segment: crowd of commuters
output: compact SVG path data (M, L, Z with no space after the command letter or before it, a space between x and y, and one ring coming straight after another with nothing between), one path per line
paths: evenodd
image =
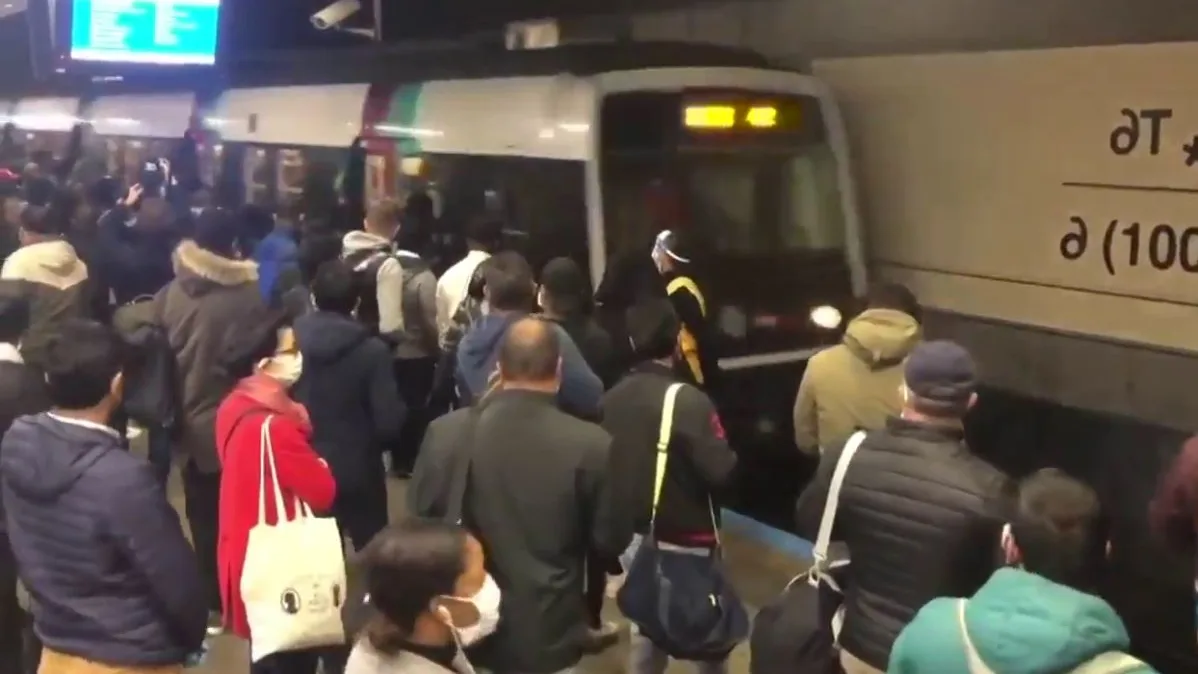
M262 642L242 584L256 527L289 522L310 510L335 520L365 587L361 597L334 596L366 618L346 621L346 639L271 652L251 663L254 674L466 674L477 668L500 674L573 672L585 654L614 643L618 629L601 617L608 577L631 568L648 547L683 556L718 558L722 502L738 465L711 394L720 383L706 301L690 270L694 254L682 233L662 232L652 246L613 260L596 292L575 260L556 257L538 268L503 244L499 222L481 217L465 226L458 256L427 243L438 218L423 195L361 207L288 203L276 215L257 208L215 207L202 184L185 189L166 161L147 163L140 182L123 191L107 177L75 191L70 155L49 172L38 164L4 178L3 230L13 232L0 275L0 674L173 673L202 662L209 638L226 631L254 645ZM917 298L899 285L878 285L836 345L811 358L794 404L795 444L820 465L795 507L798 533L816 539L832 493L838 503L831 537L852 555L839 572L843 621L836 638L838 666L845 674L1047 674L1154 671L1134 658L1120 617L1095 591L1107 545L1098 499L1088 486L1051 469L1017 483L970 451L963 419L977 401L979 376L970 353L951 341L923 341ZM1198 443L1185 448L1153 507L1153 522L1179 548L1192 549L1198 538ZM671 659L694 660L706 672L727 672L727 653L700 659L634 624L628 668L633 674L663 674ZM409 519L389 523L387 470L408 481ZM175 466L181 473L187 530L166 498L165 480ZM148 435L149 461L128 450L136 426ZM278 484L279 500L264 497L266 482ZM283 597L280 611L299 612L297 602Z
M677 237L664 237L598 299L577 262L560 257L535 270L520 253L503 249L499 222L480 217L464 227L461 256L439 255L422 239L437 218L417 194L405 205L386 200L361 208L316 209L297 201L274 214L255 207L217 207L204 185L185 187L179 162L149 161L128 190L105 176L79 190L69 155L50 177L39 163L5 177L4 231L14 233L0 277L0 419L7 431L0 453L0 488L4 504L0 640L5 644L0 672L171 672L203 661L208 639L225 631L255 644L255 628L242 583L256 526L290 522L308 509L332 518L365 565L371 619L346 641L267 653L250 664L254 673L387 672L464 662L463 645L476 665L497 672L554 672L574 669L584 653L613 644L618 628L601 617L606 582L646 535L657 428L665 390L673 382L689 382L677 414L676 452L658 517L665 540L700 550L717 539L718 519L697 517L728 482L735 460L693 360L703 330L678 316L703 317L702 295L692 281L678 286L686 265ZM414 520L388 528L387 470L409 478ZM180 520L165 497L166 480L176 467L182 479L185 517ZM653 644L644 643L636 671L663 670ZM128 438L148 435L148 462L130 451ZM262 496L267 481L277 482L281 501ZM634 481L613 480L614 471L641 473ZM404 565L426 564L413 578ZM468 488L456 478L466 468Z

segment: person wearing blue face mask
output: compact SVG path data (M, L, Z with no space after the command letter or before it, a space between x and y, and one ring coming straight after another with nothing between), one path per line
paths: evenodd
M361 554L372 615L348 661L344 674L436 674L442 672L473 674L474 670L463 650L480 642L497 629L502 592L485 568L485 554L480 542L459 526L436 520L413 518L382 530Z

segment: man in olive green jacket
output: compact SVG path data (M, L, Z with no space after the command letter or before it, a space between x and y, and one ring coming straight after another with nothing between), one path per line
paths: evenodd
M871 289L867 310L851 321L841 344L827 349L811 357L800 385L793 413L796 445L805 453L818 456L824 448L842 445L857 430L874 430L882 427L888 417L899 414L902 403L900 387L903 381L903 361L921 338L918 304L913 294L900 284L884 284Z

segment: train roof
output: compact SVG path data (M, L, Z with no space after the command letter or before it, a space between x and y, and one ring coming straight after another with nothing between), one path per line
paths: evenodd
M251 55L213 69L176 69L134 74L121 81L94 81L70 77L43 84L34 90L0 91L0 99L65 96L87 99L97 96L190 90L205 98L227 89L355 83L393 83L567 74L585 76L614 71L678 67L727 67L780 69L759 53L747 49L702 43L617 41L570 44L548 49L510 50L499 44L423 43L316 52L274 52Z

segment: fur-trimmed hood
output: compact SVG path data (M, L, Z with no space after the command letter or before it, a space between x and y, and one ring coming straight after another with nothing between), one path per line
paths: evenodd
M174 252L173 259L176 277L191 296L201 294L214 287L232 287L248 284L258 284L258 264L252 260L239 260L224 257L202 248L192 240L188 239L181 242Z

